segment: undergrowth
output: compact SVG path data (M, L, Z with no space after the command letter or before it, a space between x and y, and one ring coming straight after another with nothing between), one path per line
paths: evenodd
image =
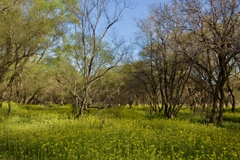
M11 159L17 160L26 159L32 160L33 159L44 160L52 159L56 160L67 159L71 160L78 159L90 160L97 159L144 159L148 160L155 159L226 159L232 160L240 158L240 145L239 124L233 120L240 119L239 113L226 113L228 120L221 125L223 126L205 125L194 121L190 110L186 110L181 113L179 119L168 120L163 117L155 116L149 114L148 108L139 106L131 109L127 107L115 107L102 110L90 109L90 115L86 112L85 116L75 120L71 112L70 106L35 106L31 105L25 106L20 106L13 104L12 112L9 117L6 114L7 108L5 104L0 111L0 159L6 160ZM233 122L229 121L232 117Z

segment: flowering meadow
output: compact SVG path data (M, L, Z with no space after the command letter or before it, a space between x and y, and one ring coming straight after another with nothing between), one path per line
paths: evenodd
M91 114L86 113L83 118L75 119L72 116L70 107L66 106L62 107L55 106L51 107L37 106L21 106L14 105L10 116L6 116L6 104L0 111L0 159L3 160L90 160L98 159L129 160L164 160L173 159L178 160L183 159L226 160L224 159L235 160L240 159L240 130L231 128L219 127L212 125L205 125L198 123L192 123L188 120L177 119L173 120L169 120L149 115L148 110L143 107L135 107L131 109L124 107L117 107L104 110L90 110ZM240 113L233 116L240 119Z

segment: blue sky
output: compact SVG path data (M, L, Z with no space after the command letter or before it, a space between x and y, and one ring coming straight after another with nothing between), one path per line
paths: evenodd
M148 6L154 3L163 3L169 1L167 0L132 0L130 1L134 4L134 8L132 9L126 9L124 12L122 20L115 25L117 26L113 27L118 31L120 36L124 36L122 37L129 39L127 38L133 37L134 34L137 30L136 23L134 20L134 18L138 18L136 19L147 17L148 13Z

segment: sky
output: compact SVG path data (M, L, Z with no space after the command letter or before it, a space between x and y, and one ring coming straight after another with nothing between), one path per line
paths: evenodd
M137 19L142 18L146 18L148 15L148 6L155 3L164 3L168 1L169 0L131 0L131 1L133 5L133 9L126 9L123 14L123 16L120 22L117 23L115 27L116 31L118 31L119 35L123 37L129 39L127 38L133 37L137 30L136 23L134 19L137 18Z

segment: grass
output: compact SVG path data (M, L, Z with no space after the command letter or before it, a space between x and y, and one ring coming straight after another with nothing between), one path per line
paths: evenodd
M13 160L33 160L56 160L66 159L73 160L82 159L86 160L101 159L137 159L155 160L162 159L217 159L228 160L240 159L240 145L239 124L235 121L240 118L240 113L226 113L227 121L223 123L221 127L210 125L205 125L195 122L191 123L192 118L189 110L183 110L179 119L169 120L149 115L149 110L145 107L135 107L131 109L123 107L117 107L99 111L95 109L90 110L91 114L87 114L83 117L77 120L72 117L70 106L24 106L20 107L13 104L12 112L10 116L6 116L6 104L0 111L0 159ZM234 122L230 122L231 118Z

